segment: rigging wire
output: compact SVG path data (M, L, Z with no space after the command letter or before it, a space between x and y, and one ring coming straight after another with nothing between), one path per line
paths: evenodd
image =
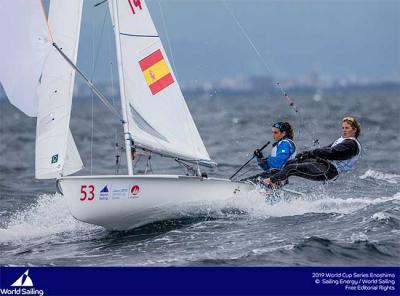
M166 24L164 12L162 6L161 1L156 1L159 7L164 33L165 31L165 35L168 47L171 57L172 62L172 66L175 78L178 80L177 69L175 65L175 60L173 52L173 50L168 32L167 26ZM193 134L192 129L190 125L185 124L182 126L186 132L186 135L188 135L188 140L189 140L192 147L196 147L196 141ZM179 106L181 106L182 114L186 114L187 112L186 108L182 105ZM191 116L188 121L192 120ZM190 111L189 114L190 116Z
M247 170L242 173L238 174L235 179L241 180L243 176L244 176L251 171L254 171L254 167L252 166L250 166Z
M90 151L90 164L91 162L90 169L90 175L93 175L93 150L94 130L94 95L92 91L91 93L91 130ZM95 61L94 34L94 25L92 20L91 25L91 46L92 54L91 56L92 68L90 80L93 84L93 79L95 71Z
M91 162L90 169L90 173L92 176L93 172L93 148L94 130L94 96L92 92L91 95L91 133L90 150L90 164Z
M68 57L58 46L56 43L51 44L54 46L61 55L73 68L81 77L84 81L89 87L104 104L114 115L118 117L121 122L124 123L124 121L121 115L111 104L108 100L96 87L80 70Z
M242 33L249 43L253 49L268 72L272 75L272 71L270 71L269 67L265 60L247 32L241 24L238 19L234 13L227 4L225 0L221 0L223 3L226 9L229 13ZM281 92L282 94L286 99L290 107L292 107L295 112L299 114L299 111L296 106L294 102L290 97L287 91L284 89L279 81L276 81L275 83L277 87Z
M162 23L166 38L168 47L171 57L173 70L176 77L178 76L177 74L177 70L175 65L175 61L171 44L167 28L163 10L162 6L160 2L161 1L157 1L159 8L161 16Z
M100 37L98 40L96 53L94 47L94 40L92 43L93 48L92 53L94 58L94 62L92 72L92 78L96 74L97 67L100 54L101 44L105 35L105 28L108 12L107 7L104 11L103 20L100 32ZM113 64L111 56L111 45L114 42L106 42L108 46L107 47L107 56L110 61L109 65L111 84L111 96L112 106L116 109L115 94L114 79ZM115 174L119 173L121 153L121 148L119 144L118 137L118 128L115 128L113 138L114 136L114 149L116 161L115 165ZM106 2L107 1L103 1L96 4L93 6L96 7ZM93 34L94 36L94 29ZM93 22L92 25L93 28ZM93 112L92 115L93 117Z
M237 17L232 10L228 5L225 0L221 0L225 8L231 16L242 33L256 54L259 58L266 70L272 76L272 72L269 67L267 63L254 43L245 29L242 25ZM291 98L286 90L281 84L280 82L276 80L275 83L276 86L287 101L289 105L295 112L298 115L300 123L300 127L298 131L298 136L300 139L301 131L301 127L305 128L305 125L303 117L301 113ZM312 128L310 134L314 145L319 142L316 138L313 129Z
M55 42L52 42L52 44L61 55L73 68L89 87L103 103L113 114L117 116L120 122L124 123L122 116L109 101L86 76L69 58ZM92 58L96 55L96 60L92 62L92 79L95 72L97 61L99 54L100 46L98 46L98 51L95 55L94 50L92 50ZM106 20L107 10L105 10L101 32L101 38L104 34L105 20ZM92 39L94 34L94 24L92 21ZM101 40L99 40L100 45Z
M104 32L107 14L107 9L104 9L104 13L102 25L100 33L100 37L97 44L97 50L95 54L94 63L92 70L92 76L93 78L97 69L98 60L101 46L100 45L102 41L104 34L105 36ZM92 33L94 36L94 29L92 28L93 32ZM95 27L94 26L93 21L92 23L92 27ZM94 48L92 53L94 54ZM94 38L93 35L92 38ZM94 41L93 42L94 44Z
M106 21L107 11L108 10L104 9L104 13L102 25L100 33L100 37L97 42L97 46L95 46L95 26L93 20L91 22L91 48L92 52L91 59L92 66L91 73L90 82L93 83L95 75L97 68L98 60L101 46L100 45L104 35L104 30ZM94 95L91 91L91 129L90 152L90 157L91 165L90 170L91 176L93 173L93 152L94 132L95 128L94 127ZM113 97L113 106L115 106Z
M112 61L112 53L111 46L112 42L107 42L108 45L107 50L107 54L109 61L110 59L109 65L111 84L111 96L112 104L115 108L116 106L115 95L116 95L115 91L114 80L114 74L113 67L114 65ZM118 128L117 126L114 130L114 135L115 155L116 161L115 174L118 175L121 162L121 156L122 146L120 146L118 136Z

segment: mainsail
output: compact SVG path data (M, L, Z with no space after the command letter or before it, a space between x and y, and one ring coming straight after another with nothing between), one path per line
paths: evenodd
M135 145L156 152L166 155L194 161L209 161L210 158L200 136L187 106L160 39L144 0L135 0L117 1L113 0L110 8L115 30L120 83L123 108L125 110L128 123L128 130L133 138Z
M1 22L0 31L0 35L2 40L0 48L0 81L11 103L19 109L29 116L36 116L38 109L38 100L36 92L43 66L46 58L51 47L50 40L51 38L47 26L42 5L40 0L0 0L0 18Z
M39 108L37 118L35 176L40 179L52 178L56 178L61 175L66 175L71 174L82 169L83 165L71 133L69 129L70 116L75 75L75 71L59 53L55 48L52 48L44 67L38 92L39 96ZM67 1L51 1L49 9L49 24L53 40L72 61L76 63L77 57L81 22L82 8L82 0L69 0Z

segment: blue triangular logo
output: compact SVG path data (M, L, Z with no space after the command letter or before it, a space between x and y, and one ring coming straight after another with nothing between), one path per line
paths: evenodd
M109 191L107 185L99 192L104 193L108 193Z

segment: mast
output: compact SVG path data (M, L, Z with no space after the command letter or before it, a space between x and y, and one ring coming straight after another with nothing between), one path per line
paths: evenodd
M131 153L131 141L132 139L129 131L126 100L124 78L122 68L121 48L120 39L119 23L118 14L118 8L116 4L116 0L112 0L112 5L113 9L112 10L114 22L114 30L116 46L117 60L119 78L121 105L123 120L123 126L125 142L126 154L128 170L128 175L133 175L133 167Z

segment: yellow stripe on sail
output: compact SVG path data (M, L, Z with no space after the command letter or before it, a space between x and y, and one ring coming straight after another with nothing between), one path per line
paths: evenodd
M164 59L162 59L144 71L143 71L145 79L148 85L152 84L166 75L170 73L170 71L166 62Z

